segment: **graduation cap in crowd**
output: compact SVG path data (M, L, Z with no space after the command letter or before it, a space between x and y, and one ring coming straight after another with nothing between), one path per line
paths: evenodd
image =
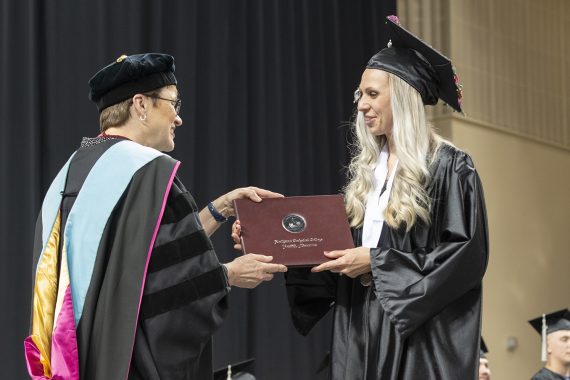
M218 369L214 371L214 380L255 380L255 377L251 373L246 371L253 365L255 358L251 358L246 360L226 366L226 367Z
M488 353L488 349L485 343L485 342L481 336L480 345L480 358L486 358L486 354Z
M174 73L175 68L174 59L171 55L158 53L147 53L127 56L122 55L113 62L97 72L89 81L90 90L89 99L97 104L99 112L108 107L130 98L138 93L148 92L169 85L176 85L177 83Z
M540 317L528 321L531 325L541 336L541 359L543 362L547 360L546 343L546 336L554 332L562 330L570 330L570 311L567 309L563 309L548 314L544 314Z
M373 56L367 64L367 68L374 68L392 73L405 81L419 92L425 105L435 105L440 98L457 112L462 112L461 103L462 93L457 76L450 60L432 47L399 25L399 19L395 16L388 16L386 22L390 40L388 46Z

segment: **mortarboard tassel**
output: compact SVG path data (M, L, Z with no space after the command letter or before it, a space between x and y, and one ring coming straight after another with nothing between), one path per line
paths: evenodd
M227 376L226 380L231 380L232 378L232 376L231 365L228 365L227 372Z
M546 342L547 331L546 318L544 313L542 316L542 323L541 344L541 358L542 362L546 362L547 361Z

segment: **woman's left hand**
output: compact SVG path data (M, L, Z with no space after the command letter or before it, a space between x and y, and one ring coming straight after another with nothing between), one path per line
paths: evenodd
M238 188L231 191L218 198L212 202L215 207L224 217L235 216L235 211L233 201L237 199L249 199L255 202L261 202L263 198L274 198L283 197L282 194L273 192L265 189L250 186L245 188Z
M328 270L332 272L344 274L352 278L356 278L362 274L367 273L371 271L370 260L370 248L364 247L343 250L324 252L325 256L331 260L311 269L312 272L319 272Z

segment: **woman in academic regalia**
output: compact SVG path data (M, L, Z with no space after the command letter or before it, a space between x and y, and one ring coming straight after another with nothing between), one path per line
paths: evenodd
M391 15L387 20L391 43L369 60L354 96L358 111L354 125L356 150L349 167L349 181L345 188L346 211L352 228L356 248L324 253L331 260L310 270L292 269L286 276L289 301L295 326L304 335L331 309L335 309L332 347L332 378L336 380L353 379L447 379L475 379L478 371L481 315L481 284L488 260L488 235L482 185L470 156L435 134L428 122L424 106L437 104L439 98L461 113L461 90L449 60L398 25L398 19Z

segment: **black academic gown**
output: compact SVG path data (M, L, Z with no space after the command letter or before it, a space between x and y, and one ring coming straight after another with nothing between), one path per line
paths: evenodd
M145 165L135 173L107 223L101 237L81 318L76 327L80 380L138 379L153 380L166 379L179 380L212 379L212 334L222 323L227 313L227 295L229 291L226 274L213 249L212 243L204 231L198 216L199 210L190 194L175 176L169 191L148 265L145 270L148 249L164 199L164 188L171 178L176 161L164 154ZM97 161L111 147L124 139L86 138L72 159L69 167L61 209L63 227L77 195L83 190L83 183ZM39 218L36 235L36 245L41 245L41 221ZM100 188L101 197L105 196L105 188Z
M531 379L532 380L568 380L570 377L565 377L561 375L551 371L547 368L543 368L535 374Z
M193 198L180 181L176 178L172 186L149 265L137 328L129 380L151 380L174 379L179 380L212 379L212 335L225 319L228 304L226 295L229 290L226 275L215 254L212 243L205 233L199 220L199 210Z
M488 242L485 207L480 180L468 155L450 146L443 145L431 169L433 180L427 191L433 200L430 226L418 222L409 232L384 225L378 247L371 250L372 285L363 286L360 278L353 279L328 272L315 274L303 269L290 270L287 276L287 289L294 325L303 334L307 334L317 321L334 305L334 322L332 346L332 379L377 380L417 379L432 380L476 379L478 367L481 315L481 283L488 259ZM353 233L356 246L361 246L362 230L357 228Z

